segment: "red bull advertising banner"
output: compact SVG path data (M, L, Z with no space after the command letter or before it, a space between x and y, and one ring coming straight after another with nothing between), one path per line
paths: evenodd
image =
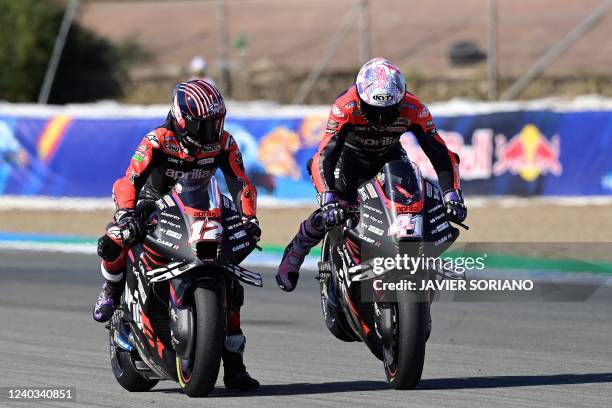
M573 196L612 194L612 162L608 159L612 152L612 111L589 111L561 112L549 110L517 111L451 116L433 115L439 132L449 148L459 154L462 183L466 195ZM88 197L108 197L114 180L122 175L141 138L150 130L162 124L165 114L123 118L103 117L87 117L62 112L39 116L3 113L0 109L0 194ZM313 200L315 192L305 167L321 140L327 118L326 112L285 115L278 117L273 115L243 116L230 110L225 129L234 135L242 151L247 173L262 194L282 200ZM433 168L411 134L407 132L400 141L411 159L418 164L426 177L435 180Z

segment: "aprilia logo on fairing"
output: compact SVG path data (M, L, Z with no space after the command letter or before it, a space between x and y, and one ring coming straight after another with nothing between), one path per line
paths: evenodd
M171 169L167 169L165 173L166 176L175 180L177 180L183 177L188 180L198 180L207 178L211 172L208 170L196 169L192 171L184 171Z

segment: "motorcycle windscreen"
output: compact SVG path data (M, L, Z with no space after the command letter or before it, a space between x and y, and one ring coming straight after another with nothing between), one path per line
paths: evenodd
M403 161L393 161L385 165L377 177L386 196L389 200L397 204L407 206L420 202L423 194L422 189L421 178L411 163Z
M176 183L173 189L178 195L185 206L201 210L206 210L219 208L219 200L216 180L215 177L209 178L196 178L190 177L190 173L186 173L186 175L182 176Z

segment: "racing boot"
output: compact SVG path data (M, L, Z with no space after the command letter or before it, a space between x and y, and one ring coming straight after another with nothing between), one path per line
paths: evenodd
M98 322L107 322L112 316L115 309L119 304L123 289L123 281L116 282L106 281L105 282L94 306L93 313L93 319Z
M123 292L125 281L125 271L126 269L125 260L122 255L114 261L110 262L103 259L101 266L101 272L105 280L93 310L93 319L98 322L107 322L112 316L116 307L119 305L121 296Z
M249 391L259 388L260 383L249 375L243 362L243 354L246 342L245 336L241 333L227 336L222 354L224 369L224 375L223 380L227 390Z
M312 248L318 244L323 238L325 234L325 229L320 215L320 211L315 211L312 215L301 224L298 232L285 250L276 275L276 279L279 286L282 290L289 292L294 290L297 284L299 276L299 270L306 256Z

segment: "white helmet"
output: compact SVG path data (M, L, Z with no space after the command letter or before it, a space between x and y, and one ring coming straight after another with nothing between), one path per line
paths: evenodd
M357 76L356 83L357 91L360 101L360 110L368 121L373 124L385 126L395 122L399 116L401 109L403 100L406 90L406 85L405 80L398 67L388 60L383 58L374 58L367 62L360 70Z

